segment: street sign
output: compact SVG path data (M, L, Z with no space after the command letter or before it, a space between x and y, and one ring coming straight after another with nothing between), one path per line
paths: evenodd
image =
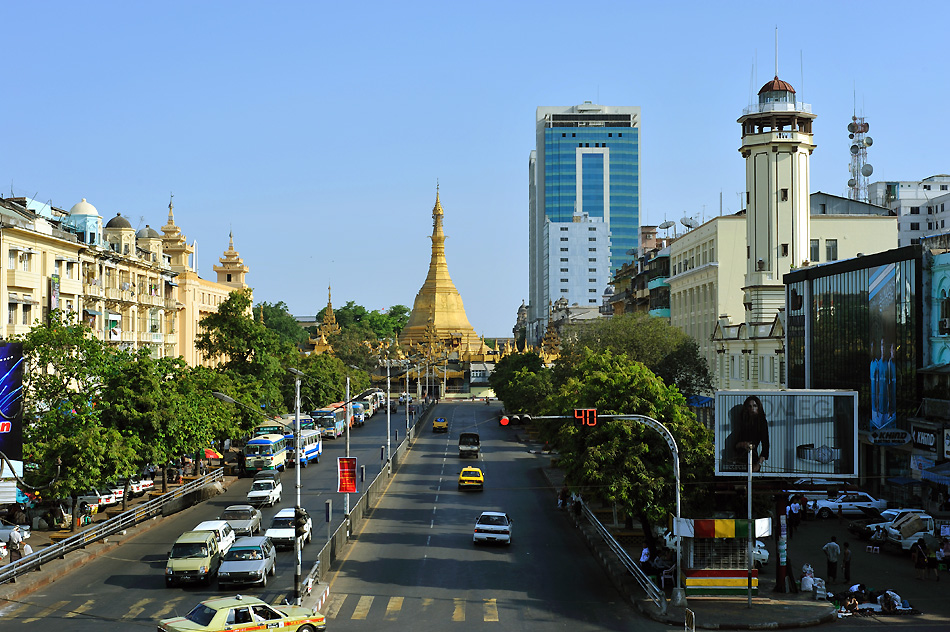
M357 461L356 457L338 457L338 493L357 493Z
M588 426L597 426L597 409L574 409L574 418L581 420L581 425Z

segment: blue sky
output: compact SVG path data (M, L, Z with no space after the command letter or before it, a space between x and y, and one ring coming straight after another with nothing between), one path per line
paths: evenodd
M745 183L737 119L753 94L775 74L775 29L778 25L778 72L817 113L811 189L846 196L849 158L846 126L855 108L870 123L872 180L912 180L950 171L946 161L946 28L950 11L939 3L827 2L768 3L498 2L469 3L167 2L156 3L6 2L1 7L5 91L1 109L0 192L33 197L67 209L85 196L106 220L121 212L136 226L165 224L169 194L174 191L176 221L190 242L197 241L199 274L208 279L233 230L235 246L249 266L256 301L284 301L295 315L316 314L326 303L326 288L332 282L335 307L351 300L372 310L412 303L426 276L436 181L441 185L449 269L476 332L489 337L510 335L518 307L527 296L527 160L534 143L535 107L593 102L641 106L641 223L652 224L689 215L701 221L720 213L735 213Z

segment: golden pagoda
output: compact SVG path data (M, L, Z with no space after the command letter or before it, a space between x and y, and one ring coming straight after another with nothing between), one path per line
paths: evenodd
M328 286L328 301L321 325L317 327L317 335L308 339L308 345L313 348L313 354L318 355L325 353L332 352L332 347L328 340L328 337L339 333L342 328L337 324L332 306L332 286Z
M399 335L399 344L411 352L417 348L427 348L431 354L433 345L437 344L450 353L458 353L457 357L469 354L485 354L489 350L469 322L466 315L462 299L450 277L445 256L445 235L443 231L443 210L437 189L436 201L432 212L433 226L430 264L426 280L415 298L408 322Z

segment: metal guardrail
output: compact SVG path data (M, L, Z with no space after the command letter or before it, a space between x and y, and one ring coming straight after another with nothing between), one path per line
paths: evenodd
M153 517L162 515L165 505L199 489L206 485L223 479L223 468L216 468L207 474L158 497L141 504L114 517L94 525L68 538L25 556L0 568L0 584L13 581L20 575L38 568L58 558L64 558L66 554L89 545Z
M667 611L667 601L664 591L655 585L652 581L614 538L610 532L599 520L586 504L581 502L582 509L581 514L594 529L603 540L605 544L637 581L651 600L656 604L664 615Z

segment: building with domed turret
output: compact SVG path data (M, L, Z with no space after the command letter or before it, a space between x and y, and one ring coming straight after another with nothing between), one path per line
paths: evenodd
M194 345L200 319L215 311L232 290L246 288L247 267L234 247L233 236L214 270L218 278L214 282L199 277L190 259L194 252L174 221L173 206L170 202L168 220L161 233L148 225L136 231L129 220L118 212L105 225L97 209L84 198L67 211L24 198L0 199L0 252L7 253L7 265L0 268L0 302L6 294L7 315L4 339L28 332L36 321L45 320L54 308L76 315L93 330L95 337L125 349L148 349L153 357L181 356L189 365L210 364L215 360L201 357Z

